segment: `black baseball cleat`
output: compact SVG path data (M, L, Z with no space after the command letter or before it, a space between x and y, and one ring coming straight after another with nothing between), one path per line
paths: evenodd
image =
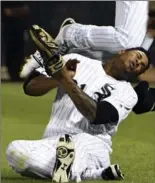
M102 172L102 178L105 180L123 180L124 179L124 175L122 173L120 168L118 164L114 164L116 165L111 165Z
M53 178L53 182L60 182L62 183L69 182L69 181L71 174L71 169L74 159L75 154L74 145L70 136L68 135L64 135L64 137L61 137L59 140L56 153L56 160L55 167L53 172L54 172L52 176Z

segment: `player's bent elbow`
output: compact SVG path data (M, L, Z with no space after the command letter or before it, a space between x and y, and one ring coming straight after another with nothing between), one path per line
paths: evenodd
M23 90L26 95L31 95L29 89L28 85L29 84L25 83L23 85Z
M45 95L48 91L46 90L41 90L37 88L39 87L32 86L34 85L30 83L25 86L24 84L23 87L24 93L27 95L37 97L37 96L41 96Z
M26 95L33 96L34 94L33 95L33 90L31 84L31 82L26 83L28 82L24 82L23 86L23 90Z
M34 71L32 72L31 72L25 80L24 84L23 85L23 89L25 94L31 96L40 96L43 94L41 93L40 92L37 87L39 85L39 81L38 83L36 79L38 77L40 77L40 73L39 73L35 71Z
M53 88L57 87L56 82L52 81L52 82L50 81L49 83L49 78L47 78L43 75L39 74L41 73L36 72L32 72L26 79L23 85L23 89L25 94L31 96L40 96L44 95Z

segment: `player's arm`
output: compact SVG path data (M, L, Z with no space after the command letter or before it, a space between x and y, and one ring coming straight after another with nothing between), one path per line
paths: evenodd
M116 1L116 7L115 26L106 26L84 25L76 23L75 23L68 25L61 30L56 39L57 43L63 43L61 42L66 41L68 46L72 48L90 48L93 50L102 50L112 52L117 52L120 50L127 49L127 48L140 46L142 43L146 33L148 8L148 2L146 1Z
M47 75L43 73L39 73L41 72L35 70L35 71L32 72L27 78L24 83L23 87L25 94L32 96L41 96L47 93L51 90L57 87L58 86L58 82L52 78L51 77L47 77Z
M133 86L126 86L128 85L120 86L112 92L114 93L110 95L110 96L104 99L99 100L95 101L83 91L71 80L66 78L62 78L59 82L66 92L67 92L74 103L76 107L81 113L84 116L93 124L105 124L107 123L116 124L120 121L126 118L130 112L131 112L137 101L137 96L132 87ZM128 90L125 89L129 88L128 89Z
M40 68L42 67L38 68L31 73L25 81L24 86L23 86L25 94L32 96L41 96L47 93L51 90L57 87L58 87L59 83L54 77L48 75L44 68ZM75 68L78 61L76 62L74 59L70 62L69 59L65 66L66 72L67 72L67 76L72 80L73 76L74 78L76 68ZM68 58L67 54L65 57L64 55L64 59L66 59ZM76 63L73 66L71 63L72 62Z
M62 57L58 52L58 48L55 43L55 42L51 36L44 30L35 24L30 30L30 34L33 40L38 47L39 51L42 52L43 57L47 59L44 59L43 64L45 68L46 73L59 82L59 83L68 94L72 100L76 107L81 113L84 116L91 122L95 124L100 124L114 122L118 122L119 118L119 116L116 104L118 103L116 102L111 102L112 98L110 101L101 101L97 102L95 101L79 88L73 80L74 77L76 72L77 65L80 61L76 58L71 57L73 56L68 56L68 58ZM118 100L119 99L123 96L118 96ZM115 94L119 93L117 90ZM122 89L126 90L126 87ZM48 38L51 40L46 39L44 38ZM129 94L127 97L129 98ZM120 106L120 102L118 105ZM133 109L129 109L130 111ZM116 98L115 96L114 99Z
M136 105L134 106L133 111L136 114L142 114L148 112L155 111L155 88L151 88L149 87L149 83L146 81L141 81L141 82L137 84L134 88L134 89L138 96L138 101Z
M105 101L97 102L94 100L83 91L82 89L78 87L74 81L69 79L70 78L63 78L60 80L59 81L61 85L68 94L72 100L76 107L80 112L80 113L84 116L92 123L97 125L98 124L102 124L118 122L118 113L116 108L110 103Z
M76 107L81 113L84 116L90 121L93 122L96 116L97 105L96 101L95 101L80 89L74 81L69 78L63 78L60 80L59 81L61 85L68 94L72 100Z

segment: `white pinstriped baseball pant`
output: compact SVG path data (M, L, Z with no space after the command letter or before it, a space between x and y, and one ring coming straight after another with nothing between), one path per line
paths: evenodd
M17 140L10 143L7 149L6 153L9 164L16 172L24 174L26 172L30 172L43 178L47 178L51 176L55 164L56 156L56 151L57 143L60 137L60 136L37 140L32 140L34 141L26 140ZM82 179L101 179L101 172L110 165L110 159L109 154L110 154L109 150L105 144L105 142L99 138L85 133L83 133L72 136L75 147L75 157L72 168L72 175L71 179L78 182Z

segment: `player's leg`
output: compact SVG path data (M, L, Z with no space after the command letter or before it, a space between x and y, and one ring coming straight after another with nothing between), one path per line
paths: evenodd
M109 180L120 180L124 179L124 175L122 173L120 168L118 164L113 164L115 165L110 165L109 167L105 168L91 169L87 169L82 175L82 180L94 180L98 179Z
M55 39L55 41L59 46L59 53L60 51L61 55L64 55L68 53L69 53L70 49L67 44L64 40L64 38L63 38L65 33L66 27L67 27L72 24L76 23L74 19L70 18L68 18L64 20L60 27L60 29Z
M21 174L22 175L32 177L49 178L53 178L53 181L58 182L68 182L69 180L70 175L70 171L74 158L74 145L70 136L68 135L63 135L65 136L48 138L45 139L34 141L17 140L10 143L6 152L7 157L9 164L16 172Z
M96 137L85 133L83 133L73 136L73 140L75 145L75 157L72 169L72 180L80 181L81 179L81 175L84 175L84 171L85 173L87 169L97 169L102 168L104 169L110 166L110 158L109 156L110 152L110 148L107 148L104 141L99 138ZM95 176L95 179L97 179L102 176L100 175L96 175L93 174L93 175L89 175L91 180L92 177ZM86 180L88 177L89 176L86 176Z
M63 34L63 28L68 25L75 23L76 23L74 19L72 18L66 18L62 23L59 30L58 34L55 39L55 40L59 45L60 41L59 43L60 37L60 35Z
M11 142L8 147L6 153L9 164L16 172L21 174L24 175L34 174L40 176L38 177L46 178L51 177L51 171L52 173L55 165L56 157L56 152L57 144L59 137L56 138L50 138L39 140L34 141L18 140Z
M66 18L62 23L60 27L60 31L64 26L71 24L76 23L74 19L69 17L70 18Z
M95 136L83 133L77 135L73 137L73 139L75 146L75 158L73 164L72 171L72 175L71 179L75 181L88 180L104 179L107 180L118 180L123 179L123 176L120 170L119 165L111 165L110 162L110 157L111 149L109 143L105 143L108 142L105 135L105 141Z

